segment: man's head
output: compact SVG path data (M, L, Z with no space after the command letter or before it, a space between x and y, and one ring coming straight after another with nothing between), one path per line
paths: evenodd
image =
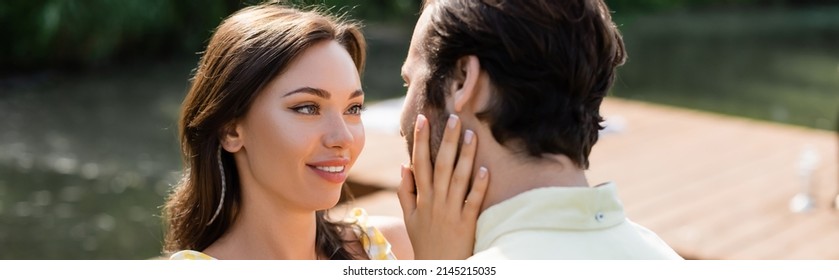
M410 148L413 144L412 129L417 113L426 115L432 128L432 152L437 150L447 116L471 105L476 118L487 125L496 141L514 151L537 157L547 154L563 154L581 168L588 168L588 155L598 136L602 119L598 107L613 83L616 68L625 61L625 52L621 36L611 19L609 11L602 0L576 0L566 1L544 0L513 1L497 0L428 0L415 28L408 56L403 67L403 77L409 87L402 118L402 129ZM488 85L481 87L481 79L474 80L475 75L488 77ZM476 90L486 92L488 97L469 93Z

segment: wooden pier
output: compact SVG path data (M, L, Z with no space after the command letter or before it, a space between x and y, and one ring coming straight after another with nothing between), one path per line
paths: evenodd
M601 110L609 126L593 149L590 159L591 167L587 174L591 184L615 181L629 218L657 233L686 259L839 259L839 211L833 205L839 191L839 171L836 133L720 115L609 97L605 100ZM366 147L350 175L350 184L354 192L361 192L352 205L366 208L371 215L402 216L395 190L399 183L399 164L408 161L406 145L392 124L368 126ZM799 212L790 210L796 194L809 192L814 206L809 211ZM387 107L370 117L381 119L388 114L392 115L392 122L399 122L392 100ZM377 112L375 103L369 111Z

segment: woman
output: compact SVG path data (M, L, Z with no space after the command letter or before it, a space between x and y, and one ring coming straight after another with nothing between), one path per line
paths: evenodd
M365 98L358 75L364 68L366 44L356 24L311 11L303 11L275 4L266 4L242 9L222 22L213 35L195 73L191 87L183 103L179 124L182 153L185 164L184 177L168 199L164 211L167 227L164 250L173 259L411 259L415 255L403 223L368 224L363 210L354 211L354 217L345 221L329 221L325 211L338 203L348 172L364 146L364 133L360 116ZM445 258L453 245L471 250L471 244L455 241L426 245L420 237L418 255ZM472 158L460 158L471 164Z

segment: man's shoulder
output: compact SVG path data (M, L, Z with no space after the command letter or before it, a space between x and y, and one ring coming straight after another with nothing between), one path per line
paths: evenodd
M525 260L529 259L548 260L593 260L597 259L612 260L645 259L682 259L669 245L650 230L627 219L623 219L618 225L607 228L584 230L574 230L546 229L542 230L534 229L512 232L495 239L489 246L469 258L476 260Z

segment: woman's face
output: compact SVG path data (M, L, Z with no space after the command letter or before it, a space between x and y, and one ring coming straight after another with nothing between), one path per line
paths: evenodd
M347 51L337 42L330 40L315 44L293 60L287 69L272 80L257 96L246 115L236 123L236 132L242 146L235 154L245 200L260 200L302 210L319 210L333 207L339 200L342 186L350 169L364 146L365 136L360 114L364 98L358 73L354 63Z

